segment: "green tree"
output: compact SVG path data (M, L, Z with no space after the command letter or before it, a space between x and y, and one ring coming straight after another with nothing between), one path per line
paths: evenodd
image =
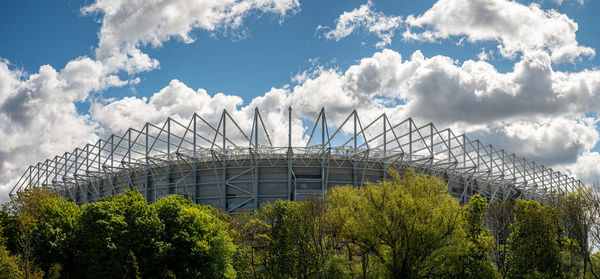
M493 201L489 204L485 220L486 226L491 230L495 245L492 255L492 259L496 266L502 278L506 277L508 267L506 264L506 255L507 241L509 236L512 231L512 225L514 222L514 208L517 201L511 198L506 199L501 199Z
M330 202L327 214L328 228L331 239L336 240L335 246L340 247L346 258L348 263L356 263L349 266L349 274L351 278L364 278L378 276L378 268L373 266L369 260L372 253L369 246L363 245L359 238L361 235L354 232L353 218L355 218L354 211L358 210L356 206L360 200L361 190L350 186L345 186L333 189L328 192L327 198ZM336 203L331 203L334 199ZM353 208L349 205L355 205Z
M30 187L20 191L16 197L3 206L9 215L9 219L8 230L12 235L9 241L18 255L20 269L22 270L24 278L40 278L44 276L44 272L41 267L40 257L37 253L36 245L39 243L36 233L39 224L44 222L46 217L46 209L48 200L59 198L57 194L51 189L47 187Z
M23 274L19 267L19 261L18 257L11 255L3 244L0 248L0 279L4 279L23 278Z
M337 248L339 243L332 234L326 219L327 206L321 198L310 198L302 202L278 201L267 205L252 213L236 214L231 220L234 238L238 244L237 257L242 264L238 266L238 277L243 278L350 278L349 271L350 263Z
M596 270L600 270L600 252L594 252L590 257L590 265L592 265L595 271ZM590 273L588 273L587 275L582 278L589 279L591 279L595 277Z
M1 221L6 219L2 218L0 221L0 279L4 279L21 278L23 275L20 269L18 264L19 262L17 257L10 254L5 245L6 239L3 235L3 230L4 222ZM1 212L3 216L7 216L3 210Z
M465 246L466 236L463 229L465 226L458 201L447 193L447 186L441 179L415 173L408 169L402 178L398 173L392 172L390 180L368 185L360 190L349 186L335 187L328 195L334 218L334 223L340 226L339 231L350 241L373 254L374 266L382 272L378 276L389 278L401 278L452 277L457 271L459 258L468 252Z
M319 278L328 279L335 279L352 278L350 263L348 259L344 256L340 254L331 254L326 260L324 264L322 276Z
M75 259L78 253L76 243L76 235L75 231L81 209L75 204L58 195L54 195L41 200L37 221L32 230L32 235L35 240L33 246L35 256L45 274L51 275L55 277L59 276L60 271L63 271L62 278L73 278L72 272L75 267Z
M236 250L233 256L234 265L238 278L265 278L266 274L262 260L265 248L270 240L268 233L270 226L258 218L258 210L254 212L238 212L225 217L230 224L230 233L236 246Z
M593 252L593 246L590 242L594 241L592 229L597 218L596 204L593 199L594 195L591 188L581 186L575 191L569 192L565 194L557 196L555 200L555 205L568 238L574 242L571 246L574 255L570 258L576 258L583 262L583 276L587 278L588 272L594 278L599 278L598 270L591 264L591 260Z
M235 278L235 272L232 265L232 258L235 248L228 231L227 224L218 218L214 212L207 206L196 205L192 201L181 196L170 196L161 199L151 206L152 210L156 212L159 219L164 225L164 230L160 233L159 238L164 245L164 250L159 261L165 269L164 274L172 274L181 278Z
M463 207L463 214L465 221L465 230L468 241L468 253L460 259L462 266L456 275L457 278L497 278L497 272L489 257L494 247L494 240L489 230L484 225L484 217L488 208L488 204L482 196L476 194L471 197L469 202Z
M78 260L78 277L95 278L135 278L138 271L142 277L147 278L161 277L161 267L158 263L164 246L158 239L165 228L155 211L147 205L146 201L138 191L127 191L125 194L104 198L97 202L84 205L81 210L81 214L78 224L78 232L79 246L81 253Z
M9 225L14 249L20 256L20 264L24 271L24 277L38 277L45 273L50 277L56 277L60 275L60 270L64 270L63 278L71 278L70 273L74 267L74 260L77 253L74 243L75 227L79 214L79 207L73 203L60 196L48 187L30 187L19 192L18 196L4 206L10 213L5 214L2 218Z
M264 268L270 278L299 278L306 273L311 273L310 264L303 262L303 253L308 251L308 243L303 241L302 226L304 226L300 211L301 204L290 201L278 201L271 205L261 208L260 217L262 221L269 225L268 240L263 259Z
M559 217L557 211L553 208L549 206L543 206L535 201L529 201L519 200L515 206L514 215L515 222L508 240L509 244L507 251L507 265L508 267L507 278L560 278L564 276L561 270L561 260L562 262L561 250L564 243Z

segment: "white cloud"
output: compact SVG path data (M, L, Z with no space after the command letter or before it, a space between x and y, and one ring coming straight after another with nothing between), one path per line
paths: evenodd
M532 52L524 56L521 61L516 63L512 72L500 73L490 64L484 61L467 60L458 66L451 58L440 56L425 58L419 53L413 54L411 60L405 61L401 68L414 68L406 79L403 79L404 85L400 96L411 100L407 106L407 112L412 115L420 116L441 123L456 121L473 124L510 118L516 115L526 116L562 114L567 113L581 113L600 110L600 71L585 71L577 73L556 72L552 69L549 55L543 52Z
M514 1L498 0L440 0L423 14L418 16L407 16L406 22L410 28L403 35L405 39L431 41L447 38L453 36L465 36L470 42L487 41L499 41L498 50L504 57L513 58L519 53L527 52L533 50L549 50L553 62L558 63L573 61L578 57L585 56L594 57L595 49L579 45L576 39L577 23L567 16L555 10L542 10L538 4L534 3L527 6Z
M38 73L29 74L10 66L9 62L0 58L0 139L0 201L7 199L8 193L27 166L95 140L104 127L98 120L110 121L110 118L91 119L90 115L77 113L75 103L88 100L91 92L104 90L110 87L118 87L137 83L140 79L133 77L128 80L121 80L118 75L124 72L132 76L137 73L154 69L159 66L159 62L141 51L139 47L149 44L154 47L173 37L178 37L187 42L193 41L190 34L196 28L210 31L241 28L246 17L253 12L277 14L282 19L288 12L297 10L299 6L298 0L277 0L175 1L134 1L100 0L82 9L85 14L95 13L101 15L102 26L99 33L99 41L95 59L88 57L79 57L71 61L60 71L46 64L40 68ZM158 97L154 101L160 108L156 111L148 110L148 115L155 115L162 111L169 112L164 107L168 105ZM136 98L126 99L135 103Z
M568 163L574 163L579 160L579 155L581 151L589 152L600 139L600 134L596 130L597 120L575 115L566 114L559 116L550 116L527 118L520 118L496 122L486 129L475 130L469 133L474 138L479 138L483 143L499 146L508 151L513 152L529 160L549 166L558 166Z
M360 7L349 12L345 12L336 19L336 24L335 28L324 33L325 38L338 41L348 36L358 29L364 28L368 33L375 34L380 40L376 45L377 48L382 48L390 44L396 30L399 28L403 21L400 16L387 16L380 12L373 11L373 2L370 0L365 4L361 5ZM327 30L330 28L319 25L316 31L323 30Z
M163 122L169 117L180 120L188 121L195 112L202 116L213 120L218 118L224 108L230 111L235 111L237 106L242 105L242 99L237 96L226 95L221 93L211 96L204 89L194 90L177 80L173 80L167 86L156 93L149 99L145 98L127 97L116 101L105 103L94 103L90 110L92 117L97 121L103 124L101 134L106 135L113 133L120 133L131 127L142 127L146 122L155 123Z
M129 122L141 126L145 119L161 120L170 115L187 119L193 111L215 120L223 107L243 121L251 120L252 110L257 107L272 114L275 119L285 118L286 106L293 106L295 115L312 120L322 107L326 107L329 124L340 123L356 107L366 122L385 111L399 121L411 116L423 124L431 120L440 127L451 127L456 130L470 133L507 150L550 165L574 162L580 152L588 151L600 140L596 129L596 120L581 116L587 110L599 110L600 72L588 71L577 73L556 72L552 70L548 54L541 52L528 54L516 64L513 72L500 73L491 65L483 61L467 61L460 65L450 58L441 56L426 58L418 51L405 61L398 52L386 49L362 60L345 71L317 67L313 73L304 73L300 83L292 88L275 88L244 106L238 97L218 94L211 98L203 89L195 91L178 81L173 81L149 100L128 98L109 104L97 104L91 114L109 129L123 131ZM285 121L273 121L273 129L285 129Z
M39 73L30 75L22 80L20 72L11 70L6 62L0 62L0 105L0 137L2 141L0 148L0 200L6 199L8 192L28 165L32 164L84 144L96 140L95 130L97 125L87 116L78 114L75 107L74 102L83 98L81 90L101 89L104 84L98 83L94 79L88 80L87 75L95 75L101 72L93 63L88 65L86 60L76 60L69 63L62 72L58 72L48 65L40 67ZM76 74L72 71L79 67L82 74Z
M112 133L120 134L130 127L141 128L146 122L155 123L162 123L169 117L187 124L191 117L195 113L213 124L218 122L224 108L231 114L241 127L247 128L252 126L254 108L270 108L261 112L275 145L282 146L287 144L287 134L276 133L275 129L279 128L287 130L287 111L289 92L283 89L274 89L262 96L256 97L250 104L243 106L242 99L238 96L229 95L218 93L211 96L203 89L194 90L177 80L172 80L169 85L153 95L150 99L144 98L128 97L111 102L103 103L95 103L90 110L92 117L103 124L101 134L106 136ZM305 129L299 119L294 119L294 143L300 143L303 138Z
M572 0L569 2L573 2L580 5L584 5L585 1L586 0ZM564 0L553 0L553 1L555 4L560 6L561 5L564 3Z
M477 56L478 59L484 61L491 59L493 55L493 50L487 50L484 48L482 48L480 52Z
M597 120L584 117L583 112L600 110L600 72L591 70L574 73L557 72L552 69L549 54L542 52L529 52L516 64L512 72L500 73L490 64L484 61L466 61L459 65L455 60L443 56L425 57L418 51L404 61L398 52L386 49L362 60L344 71L315 66L313 72L304 73L298 84L292 87L274 88L244 106L241 97L219 93L211 96L203 89L195 90L176 80L149 98L128 97L118 100L102 100L94 102L90 110L91 119L77 114L73 106L64 106L65 102L73 102L81 96L68 93L69 83L49 67L42 67L40 76L32 76L30 80L20 81L16 71L0 72L0 76L8 76L0 84L1 89L7 86L34 88L26 94L15 94L28 101L19 101L25 109L14 106L15 110L34 114L48 108L48 104L38 100L43 97L30 98L31 92L47 97L55 96L53 92L64 91L65 100L54 101L51 111L57 111L60 116L40 114L41 119L58 119L47 126L24 126L26 131L6 131L19 136L7 137L14 148L3 154L13 156L29 149L48 156L53 152L61 152L94 138L97 131L102 137L112 133L119 133L130 127L142 127L145 122L159 123L169 117L187 121L194 112L216 124L223 109L227 109L242 127L250 127L254 107L260 108L271 134L281 136L274 139L276 145L286 145L285 134L273 132L287 127L287 106L293 106L295 115L312 121L322 106L326 108L329 125L339 124L353 109L357 108L364 124L385 111L395 121L411 116L421 123L432 121L439 127L449 127L472 135L496 146L548 165L570 170L564 166L584 162L577 154L588 152L598 143ZM307 128L297 119L294 125L294 143L298 144L305 140ZM6 157L3 169L17 169L28 163ZM0 115L14 118L7 122L16 127L17 117L26 122L33 116L5 113ZM77 78L79 87L99 88L103 85ZM36 137L41 140L26 144L23 137ZM71 123L61 130L52 130L63 123ZM70 142L64 143L64 135L73 135ZM589 166L590 172L585 177L595 174L594 168ZM34 89L37 84L48 90ZM38 131L49 131L45 135Z
M405 60L398 52L385 49L361 60L346 70L316 66L295 78L296 86L275 88L244 105L240 97L221 93L210 95L203 89L193 89L175 79L150 98L127 97L119 100L94 100L89 115L77 114L74 103L88 99L91 92L138 82L140 79L122 80L116 75L123 71L132 74L157 68L159 63L138 49L144 45L159 46L174 36L191 43L193 29L215 30L240 27L246 15L252 11L274 13L281 16L298 8L297 1L254 0L250 1L206 1L190 3L186 1L157 2L156 6L149 6L140 1L129 2L103 0L91 5L86 11L104 15L96 59L81 57L70 62L60 72L49 66L42 66L38 73L29 75L11 67L7 61L0 61L0 136L3 140L0 150L0 177L16 178L30 164L95 140L98 134L102 136L123 131L129 127L141 127L146 122L162 122L168 117L187 120L195 112L210 121L217 121L224 108L244 127L250 127L254 107L260 108L270 131L287 128L287 106L294 106L294 115L311 119L323 107L327 108L328 124L339 124L356 107L366 122L386 111L394 121L414 116L420 124L432 121L441 128L446 126L478 136L506 149L568 170L584 179L600 174L595 164L598 154L589 150L600 141L595 126L598 120L584 117L584 112L600 110L600 70L586 70L574 73L554 71L552 61L571 60L581 55L593 55L593 50L578 45L575 39L576 24L565 16L552 11L545 12L535 5L527 7L513 2L487 1L502 6L481 7L489 10L488 22L482 19L469 19L474 14L469 10L462 14L474 26L472 30L465 27L454 34L439 26L446 18L430 19L433 15L443 16L439 6L452 1L441 0L421 17L412 18L411 24L435 27L413 35L433 39L462 35L471 41L500 40L504 55L519 51L524 52L510 73L499 73L495 67L482 59L459 62L444 56L425 57L418 50ZM372 10L369 2L337 21L336 32L330 38L338 40L363 27L380 37L381 46L387 45L401 19L387 17ZM501 28L493 14L502 12L503 5L516 5L517 13L523 17L522 23L533 23L541 19L546 24L554 24L561 39L518 35L528 30L513 30L514 15L506 16L506 28ZM304 138L307 128L297 119L294 125L294 143L300 143ZM14 180L0 180L0 200L13 185ZM286 145L284 136L274 139L276 145ZM476 33L486 28L493 31L490 35Z
M48 65L40 66L38 73L28 74L17 69L13 69L8 61L0 61L0 137L2 141L0 148L0 194L0 200L6 200L9 191L25 169L29 165L66 151L71 151L74 147L95 141L98 123L91 119L89 115L78 114L74 103L85 101L93 91L100 91L110 87L121 86L138 82L139 80L122 80L116 75L115 68L98 60L94 60L87 57L79 57L69 62L60 72Z
M142 45L150 44L154 47L162 46L162 43L175 36L188 44L195 40L191 33L195 28L210 31L241 28L246 17L253 12L275 14L283 18L287 13L296 11L300 7L298 0L203 0L197 1L175 0L142 1L114 0L99 0L81 10L86 14L97 13L102 14L102 27L99 34L100 40L96 55L100 59L120 53L125 53Z
M586 183L600 187L600 152L584 152L581 156L580 155L575 163L564 166L567 171L573 175L579 178Z

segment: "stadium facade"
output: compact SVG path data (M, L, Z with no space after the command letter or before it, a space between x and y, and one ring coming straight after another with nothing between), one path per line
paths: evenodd
M302 200L310 196L321 196L332 186L350 184L358 187L387 178L389 168L401 171L406 167L443 178L449 185L449 192L464 204L474 192L492 200L510 197L543 201L547 193L573 190L582 185L581 181L476 140L472 140L463 134L457 136L449 129L438 130L432 123L419 126L410 118L397 122L383 114L368 123L362 123L357 111L353 111L337 126L328 125L325 109L320 110L305 144L293 146L292 141L292 108L288 112L288 131L274 131L267 128L259 111L255 109L251 127L241 127L225 109L216 123L211 123L195 113L188 123L169 118L161 126L147 123L140 129L129 128L123 135L114 135L31 166L25 172L10 193L12 197L24 188L46 186L79 204L91 202L135 188L151 203L167 195L178 194L192 198L196 203L209 204L227 211L256 208L267 202L281 199ZM289 140L287 146L273 146L271 133L285 134Z

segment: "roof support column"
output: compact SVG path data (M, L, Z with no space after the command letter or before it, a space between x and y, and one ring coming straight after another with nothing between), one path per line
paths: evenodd
M226 138L226 110L223 111L222 120L222 125L223 123L222 130L223 137L222 146L222 189L223 211L227 211L228 206L227 197L227 161Z
M353 169L353 184L356 188L357 184L357 163L358 165L357 156L357 113L355 109L353 112L353 119L354 123L353 132L353 163L352 161Z
M384 113L383 122L383 155L382 159L383 161L383 179L386 180L387 178L388 167L387 164L387 135L386 137L387 131L387 117Z
M196 131L196 124L197 126L196 119L196 114L194 114L193 117L193 161L192 168L193 174L192 172L193 178L193 199L194 203L198 203L198 184L197 177L198 179L197 170L197 152Z
M253 183L254 205L254 209L258 209L259 205L259 166L258 135L258 108L255 108L254 121L254 132L253 130L254 136L254 154L253 179Z
M321 111L322 136L321 153L321 192L324 197L325 190L326 186L325 177L325 135L326 123L324 106Z
M293 154L292 145L292 109L291 105L288 109L288 142L287 163L288 174L287 179L287 193L288 199L292 200L293 201L294 200L292 192L292 158Z

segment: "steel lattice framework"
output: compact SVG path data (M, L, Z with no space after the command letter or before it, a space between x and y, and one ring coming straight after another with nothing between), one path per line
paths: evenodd
M29 167L10 192L11 197L26 187L47 186L80 204L95 201L104 196L114 195L136 187L150 203L165 195L180 194L192 198L195 202L214 205L227 211L243 208L257 208L263 203L278 199L301 200L311 195L323 195L329 187L343 184L364 185L367 180L373 182L386 178L390 168L402 171L405 166L443 178L449 184L449 192L464 203L475 192L491 200L510 197L543 201L546 194L571 191L583 185L580 181L559 172L469 138L463 134L457 136L449 129L439 130L431 123L419 127L411 118L395 123L384 113L364 126L356 110L349 114L332 134L327 123L325 109L320 110L305 146L292 146L292 109L289 108L288 146L274 146L260 112L255 110L251 129L245 132L225 109L215 126L195 113L186 125L169 117L161 126L147 123L140 129L129 128L123 135L114 135Z

